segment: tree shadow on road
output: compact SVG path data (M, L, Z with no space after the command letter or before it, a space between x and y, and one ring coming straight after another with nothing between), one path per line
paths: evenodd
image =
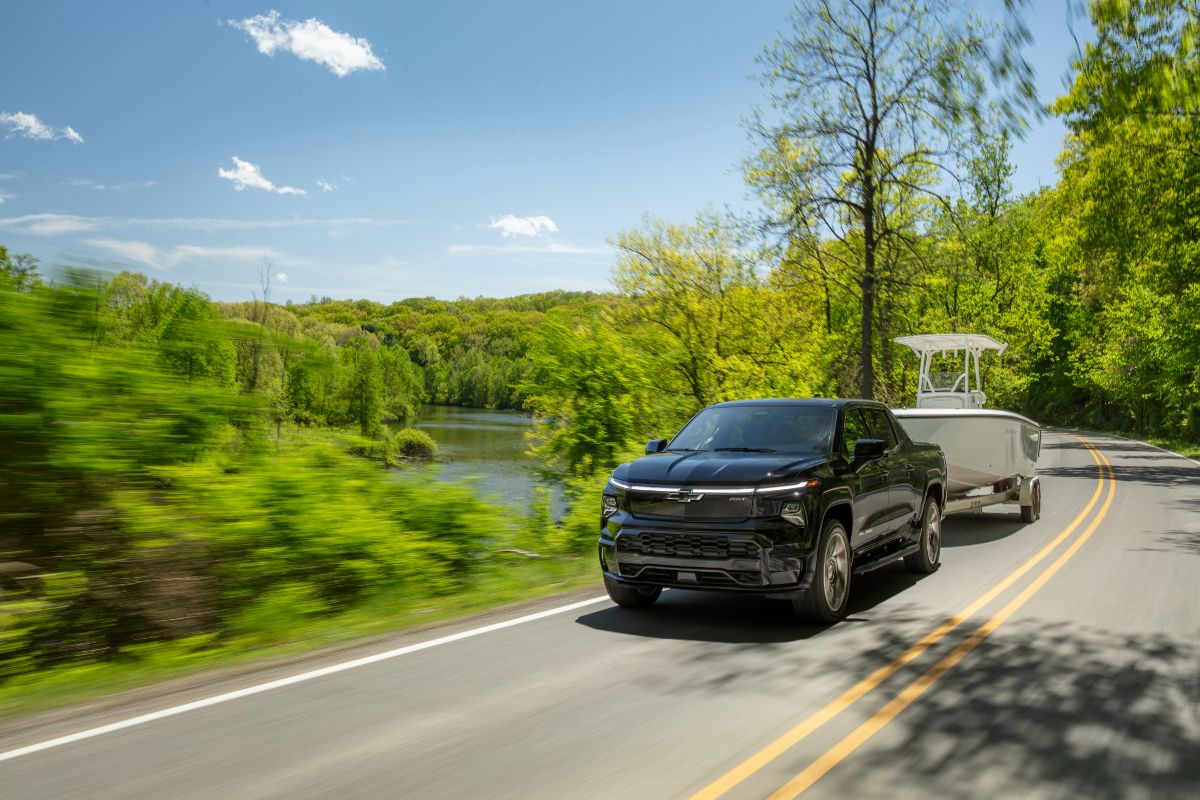
M1121 634L1034 619L1009 623L978 647L895 721L904 735L880 736L855 756L855 772L867 781L858 796L888 796L886 781L895 778L898 763L907 784L925 787L929 797L977 796L981 786L994 787L986 796L1048 796L1102 798L1153 797L1200 797L1200 650L1195 641L1162 634L1143 635Z
M1179 552L1192 555L1200 555L1200 530L1172 530L1159 532L1153 545L1131 548L1140 552ZM1200 672L1200 665L1197 670Z
M1170 487L1190 485L1200 487L1200 470L1186 464L1175 466L1136 465L1114 464L1112 468L1115 481ZM1040 468L1038 475L1093 480L1099 476L1097 465ZM1166 459L1179 464L1178 459Z
M1115 452L1124 453L1133 452L1158 454L1163 457L1177 459L1178 457L1158 448L1135 441L1113 437L1109 435L1085 431L1047 431L1063 436L1073 436L1077 435L1087 440L1091 444L1106 452ZM1065 439L1057 441L1043 442L1041 450L1062 449L1079 449L1084 446L1075 439Z

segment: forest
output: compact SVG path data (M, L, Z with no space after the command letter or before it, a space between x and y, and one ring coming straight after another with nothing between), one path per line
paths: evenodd
M598 492L607 470L713 401L764 396L863 396L903 405L915 392L916 361L891 340L903 334L958 331L990 334L1010 346L982 375L989 402L1051 425L1119 432L1200 446L1200 13L1194 0L1091 0L1088 12L1097 37L1076 53L1069 90L1045 107L1033 98L1018 48L1022 28L988 25L958 13L951 2L865 3L871 13L853 26L836 0L803 2L760 58L764 105L745 122L751 143L741 168L759 209L752 215L702 208L689 220L646 219L611 239L616 258L610 293L550 292L502 299L270 302L269 286L245 303L217 303L198 291L135 274L43 269L33 258L0 249L0 694L58 670L274 641L387 597L394 611L493 587L497 576L531 568L574 577L591 574ZM435 454L436 444L402 425L424 403L525 410L538 421L530 462L568 484L571 510L557 522L539 507L522 516L452 485L432 492L405 472L406 463ZM1057 114L1067 125L1057 185L1014 196L1012 143L1034 114Z

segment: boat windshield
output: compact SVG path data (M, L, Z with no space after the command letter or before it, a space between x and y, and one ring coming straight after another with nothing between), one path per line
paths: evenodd
M930 371L929 376L930 384L933 391L951 391L955 389L964 390L966 384L961 380L963 373L961 369L957 371Z
M698 414L673 439L667 449L672 450L809 453L827 453L831 450L836 420L836 409L824 407L788 406L728 406L708 408Z

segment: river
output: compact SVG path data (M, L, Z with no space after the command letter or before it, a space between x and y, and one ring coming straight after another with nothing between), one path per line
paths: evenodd
M482 493L516 509L528 509L536 486L545 486L552 491L551 510L557 519L566 509L561 484L542 482L536 474L534 461L526 455L528 446L526 435L533 427L532 419L521 412L431 405L422 407L411 426L427 432L438 444L437 460L426 468L439 480L474 482Z

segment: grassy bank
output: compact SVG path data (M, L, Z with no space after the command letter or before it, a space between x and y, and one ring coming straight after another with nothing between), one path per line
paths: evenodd
M1194 460L1200 460L1200 444L1176 439L1166 439L1154 437L1137 437L1133 434L1123 432L1116 435L1131 439L1136 439Z
M600 590L595 560L588 557L530 559L514 556L509 563L498 563L461 592L443 597L416 599L385 592L348 611L285 628L226 637L215 634L202 634L172 641L129 647L114 660L64 664L17 676L0 684L0 718L12 718L87 701L159 682L217 670L222 672L300 656L334 646L485 611L521 601L545 597L595 585Z

